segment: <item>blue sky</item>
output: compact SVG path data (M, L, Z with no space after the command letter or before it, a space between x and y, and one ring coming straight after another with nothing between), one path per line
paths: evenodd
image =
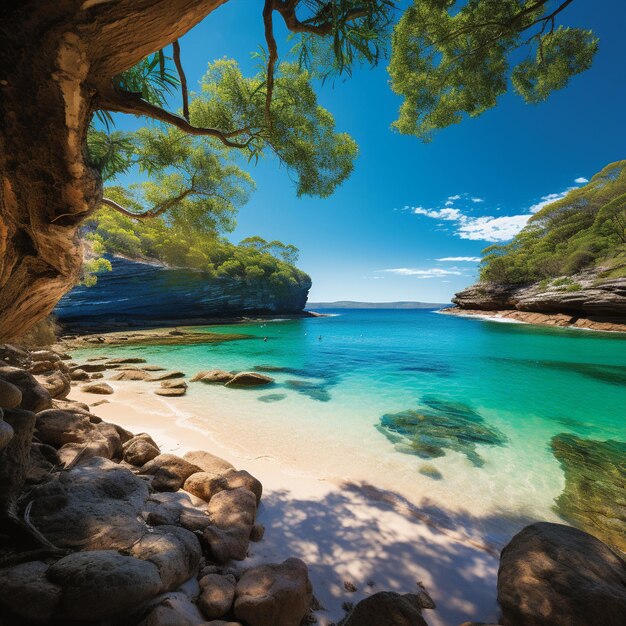
M400 101L389 89L385 63L375 69L356 70L351 79L318 87L319 102L335 115L338 130L350 133L360 145L354 175L329 199L297 198L287 171L271 158L250 168L258 187L247 205L240 210L237 229L229 236L235 242L252 235L281 240L301 248L299 266L312 276L311 301L348 299L371 301L413 300L445 302L457 291L474 282L481 250L494 241L504 241L518 231L538 205L591 177L607 163L626 158L626 126L623 121L626 102L626 39L622 36L626 15L625 0L577 0L562 15L564 25L591 27L600 39L600 50L591 70L574 78L569 87L552 95L546 103L530 107L512 93L502 97L497 108L438 133L429 145L390 130ZM249 56L263 41L260 1L246 0L224 4L181 40L182 56L191 90L195 88L209 61L226 56L237 59L245 70L252 72L256 62ZM281 55L289 50L282 30L276 30ZM136 127L135 120L118 120L118 128Z

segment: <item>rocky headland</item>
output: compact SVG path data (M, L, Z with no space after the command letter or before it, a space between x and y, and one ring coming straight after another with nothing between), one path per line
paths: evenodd
M53 314L65 329L96 330L108 330L123 327L157 327L231 320L248 316L303 315L311 283L309 278L291 286L278 288L268 280L258 279L251 281L236 277L214 277L200 270L172 267L159 262L128 259L120 256L105 255L111 264L112 270L99 275L94 286L78 285L61 299Z
M472 315L496 317L534 324L608 331L626 332L626 278L602 279L602 268L582 271L577 274L521 286L483 282L474 285L456 294L451 301L457 306L441 310L447 314Z

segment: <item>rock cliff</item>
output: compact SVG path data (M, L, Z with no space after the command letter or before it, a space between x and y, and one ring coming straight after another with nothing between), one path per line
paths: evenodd
M626 330L618 327L626 324L626 278L600 279L600 270L594 269L584 271L569 277L558 278L551 281L522 286L518 285L507 285L481 282L456 294L452 300L457 306L456 312L467 312L504 313L509 317L535 323L549 323L562 326L572 325L594 327L594 324L605 325L607 330Z
M97 284L91 287L79 285L61 299L54 313L61 323L99 326L104 325L146 325L164 322L189 323L219 317L233 317L255 314L296 314L303 311L311 284L309 279L295 286L281 289L262 279L251 281L225 277L217 278L211 277L199 270L169 267L162 264L131 260L120 257L107 256L112 265L112 271L99 275Z

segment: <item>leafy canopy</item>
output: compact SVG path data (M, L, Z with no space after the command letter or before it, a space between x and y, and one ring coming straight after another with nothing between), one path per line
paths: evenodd
M626 161L619 161L609 165L593 177L587 185L572 190L563 198L544 207L531 218L528 224L509 244L491 246L485 249L481 274L481 280L499 283L529 283L575 273L588 267L601 266L607 277L626 275Z
M589 30L557 27L554 20L570 2L545 0L414 0L395 27L392 40L392 53L389 69L392 89L404 99L393 127L403 134L412 134L428 141L435 131L460 122L464 115L477 116L496 105L497 98L507 91L509 72L515 91L530 103L538 103L546 99L552 91L565 87L572 76L589 68L598 47L598 41Z

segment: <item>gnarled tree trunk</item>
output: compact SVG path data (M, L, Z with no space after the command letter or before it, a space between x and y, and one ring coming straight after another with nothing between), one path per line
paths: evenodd
M106 106L113 92L113 78L145 57L176 40L226 0L57 0L53 2L6 0L0 11L0 342L17 338L50 312L63 294L75 284L83 259L76 232L82 220L100 204L102 188L98 174L88 164L86 152L86 134L93 112Z

